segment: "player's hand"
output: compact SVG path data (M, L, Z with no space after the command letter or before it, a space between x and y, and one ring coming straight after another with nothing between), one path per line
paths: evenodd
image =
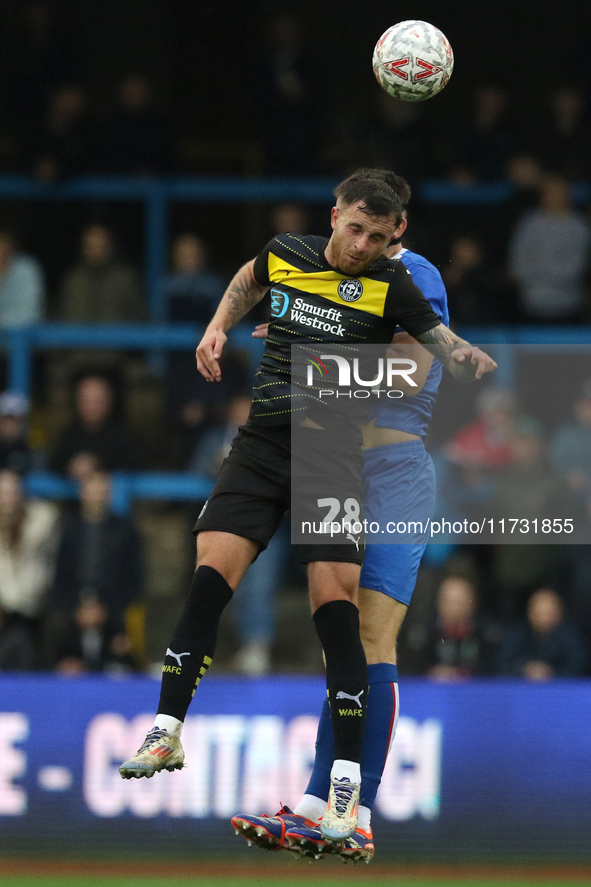
M497 368L497 363L487 354L476 346L457 348L452 352L451 357L456 363L462 365L467 369L469 363L475 368L473 378L480 379L484 374L492 372Z
M196 350L196 356L197 368L207 381L221 381L221 370L218 362L221 357L224 346L227 340L226 334L219 328L212 328L208 327Z
M253 338L260 339L266 339L269 329L269 323L264 323L256 325L255 330L251 333Z

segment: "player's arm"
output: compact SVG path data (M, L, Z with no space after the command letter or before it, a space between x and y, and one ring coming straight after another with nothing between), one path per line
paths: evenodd
M421 344L427 347L428 351L442 363L454 377L462 381L473 381L496 369L496 363L485 353L459 337L443 324L422 292L414 282L409 270L401 263L397 263L397 267L393 269L395 275L386 297L385 315L390 317Z
M417 369L412 372L412 380L416 383L416 387L407 385L403 376L397 377L395 385L396 389L402 390L405 396L412 396L418 394L424 386L433 362L434 356L424 348L417 347L420 343L406 332L396 333L386 353L387 357L411 359L417 364Z
M253 269L255 260L251 260L239 269L227 288L213 317L196 349L197 368L207 381L221 381L221 370L218 362L227 339L226 332L242 319L264 296L269 288L256 282Z
M480 379L485 374L494 371L497 367L496 362L488 355L480 349L459 337L446 326L442 323L425 332L419 334L415 337L420 344L428 346L432 355L437 357L453 376L460 381L474 381Z

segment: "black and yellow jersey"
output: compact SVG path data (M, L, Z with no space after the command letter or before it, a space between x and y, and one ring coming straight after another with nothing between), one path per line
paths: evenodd
M353 278L332 267L324 257L328 239L317 236L285 234L274 237L254 261L254 278L259 285L270 287L271 315L264 353L254 386L251 422L270 424L289 423L295 410L304 416L308 408L304 400L292 399L291 346L302 345L317 353L327 345L387 344L391 341L398 325L414 337L437 326L440 321L402 263L381 257L358 277Z

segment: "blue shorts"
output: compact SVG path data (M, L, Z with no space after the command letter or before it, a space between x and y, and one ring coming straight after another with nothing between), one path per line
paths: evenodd
M414 590L419 565L427 543L427 526L435 511L436 478L432 459L426 451L422 440L418 440L370 448L364 452L365 460L362 476L363 484L363 513L368 529L373 522L380 526L378 534L366 533L366 553L360 577L360 586L381 592L405 604L409 604ZM385 528L393 523L397 529L394 533L387 533ZM404 525L414 524L413 531L404 533ZM418 522L423 526L421 531L417 526Z

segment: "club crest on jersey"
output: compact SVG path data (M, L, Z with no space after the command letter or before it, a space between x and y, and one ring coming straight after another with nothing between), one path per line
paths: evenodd
M270 290L271 300L271 315L275 318L280 318L284 316L289 306L289 298L288 294L274 288Z
M346 302L353 302L358 300L361 296L363 292L363 284L357 279L345 279L339 283L337 291L340 298Z

